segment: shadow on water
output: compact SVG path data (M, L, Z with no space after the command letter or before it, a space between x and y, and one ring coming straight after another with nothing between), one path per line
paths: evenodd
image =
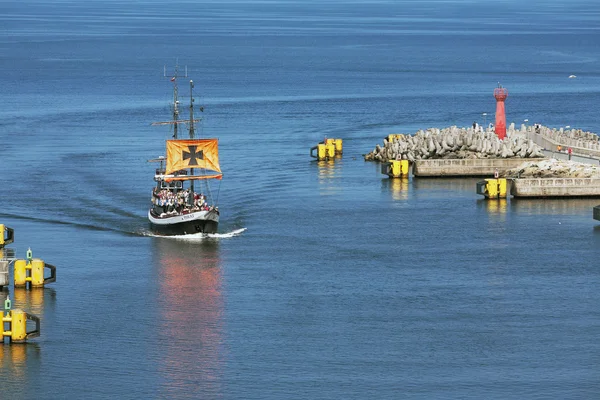
M438 191L442 190L456 192L469 192L475 194L476 192L476 183L483 179L468 177L470 178L461 178L447 177L443 178L435 177L413 177L412 183L415 190L421 190L426 189Z
M599 199L583 198L556 199L552 198L525 199L512 198L510 201L510 207L511 211L516 211L521 213L550 215L571 214L584 214L589 213L591 219L592 217L593 209L600 201Z
M160 338L161 346L159 357L161 364L158 369L164 382L161 386L162 394L158 397L171 398L202 395L210 398L222 395L223 355L223 288L221 270L221 254L218 240L209 238L193 241L176 240L164 238L152 238L153 254L158 282Z
M500 214L513 213L517 213L533 215L570 215L568 214L582 215L589 214L592 219L593 207L598 204L598 199L573 198L567 199L542 198L530 199L507 198L495 199L491 199L479 198L476 203L478 209L485 209L490 213Z

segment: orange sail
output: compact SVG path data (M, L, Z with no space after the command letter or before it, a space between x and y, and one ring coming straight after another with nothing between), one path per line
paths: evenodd
M167 155L166 176L176 171L193 168L194 169L205 169L221 173L219 162L218 153L218 139L189 139L187 140L167 140ZM184 179L220 178L223 175L219 175L187 177L181 176Z

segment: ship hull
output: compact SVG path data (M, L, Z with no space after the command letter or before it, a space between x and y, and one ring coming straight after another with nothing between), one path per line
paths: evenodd
M199 211L181 215L162 217L158 217L149 210L148 217L150 225L150 229L157 234L170 236L175 235L182 235L202 233L216 233L218 228L219 218L218 211L213 210L209 211Z

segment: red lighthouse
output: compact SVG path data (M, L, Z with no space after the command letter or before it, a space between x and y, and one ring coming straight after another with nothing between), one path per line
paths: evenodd
M496 113L496 120L495 131L499 139L502 140L506 137L506 127L505 106L504 102L508 95L508 91L499 84L498 83L498 87L494 91L494 96L497 102Z

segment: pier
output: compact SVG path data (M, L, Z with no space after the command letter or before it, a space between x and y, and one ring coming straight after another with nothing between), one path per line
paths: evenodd
M515 197L600 197L600 177L595 178L532 178L512 179L510 194Z
M512 180L510 194L515 197L600 197L600 145L599 138L596 134L573 129L566 131L562 129L551 129L540 125L527 127L524 124L521 128L521 133L525 133L529 139L544 148L543 152L550 159L558 160L564 162L580 163L589 167L579 171L567 172L560 173L561 176L531 177L517 177ZM546 174L552 174L548 170Z
M526 135L527 138L548 151L555 152L557 158L568 159L568 149L571 148L572 152L572 157L579 156L583 156L586 158L600 160L600 138L597 134L576 129L566 129L562 128L558 129L545 127L540 125L528 126L522 125L520 132ZM561 151L556 151L560 145Z
M500 177L508 179L509 194L516 197L600 197L600 163L600 139L597 134L575 129L553 129L537 124L530 126L523 125L517 130L513 122L508 128L506 138L500 141L491 130L482 131L475 126L466 128L451 127L443 129L432 128L418 131L415 135L391 134L385 138L383 146L377 145L374 150L364 156L365 161L378 161L382 163L382 172L392 178L405 178L409 176L407 167L402 168L400 163L409 163L413 177ZM548 163L550 159L563 160L564 165ZM578 162L591 167L582 167Z
M422 160L416 160L413 164L413 175L416 177L449 177L470 176L474 177L481 176L485 176L490 177L494 175L519 166L525 161L538 160L534 159L508 158L510 159L495 158L497 159L444 159Z

